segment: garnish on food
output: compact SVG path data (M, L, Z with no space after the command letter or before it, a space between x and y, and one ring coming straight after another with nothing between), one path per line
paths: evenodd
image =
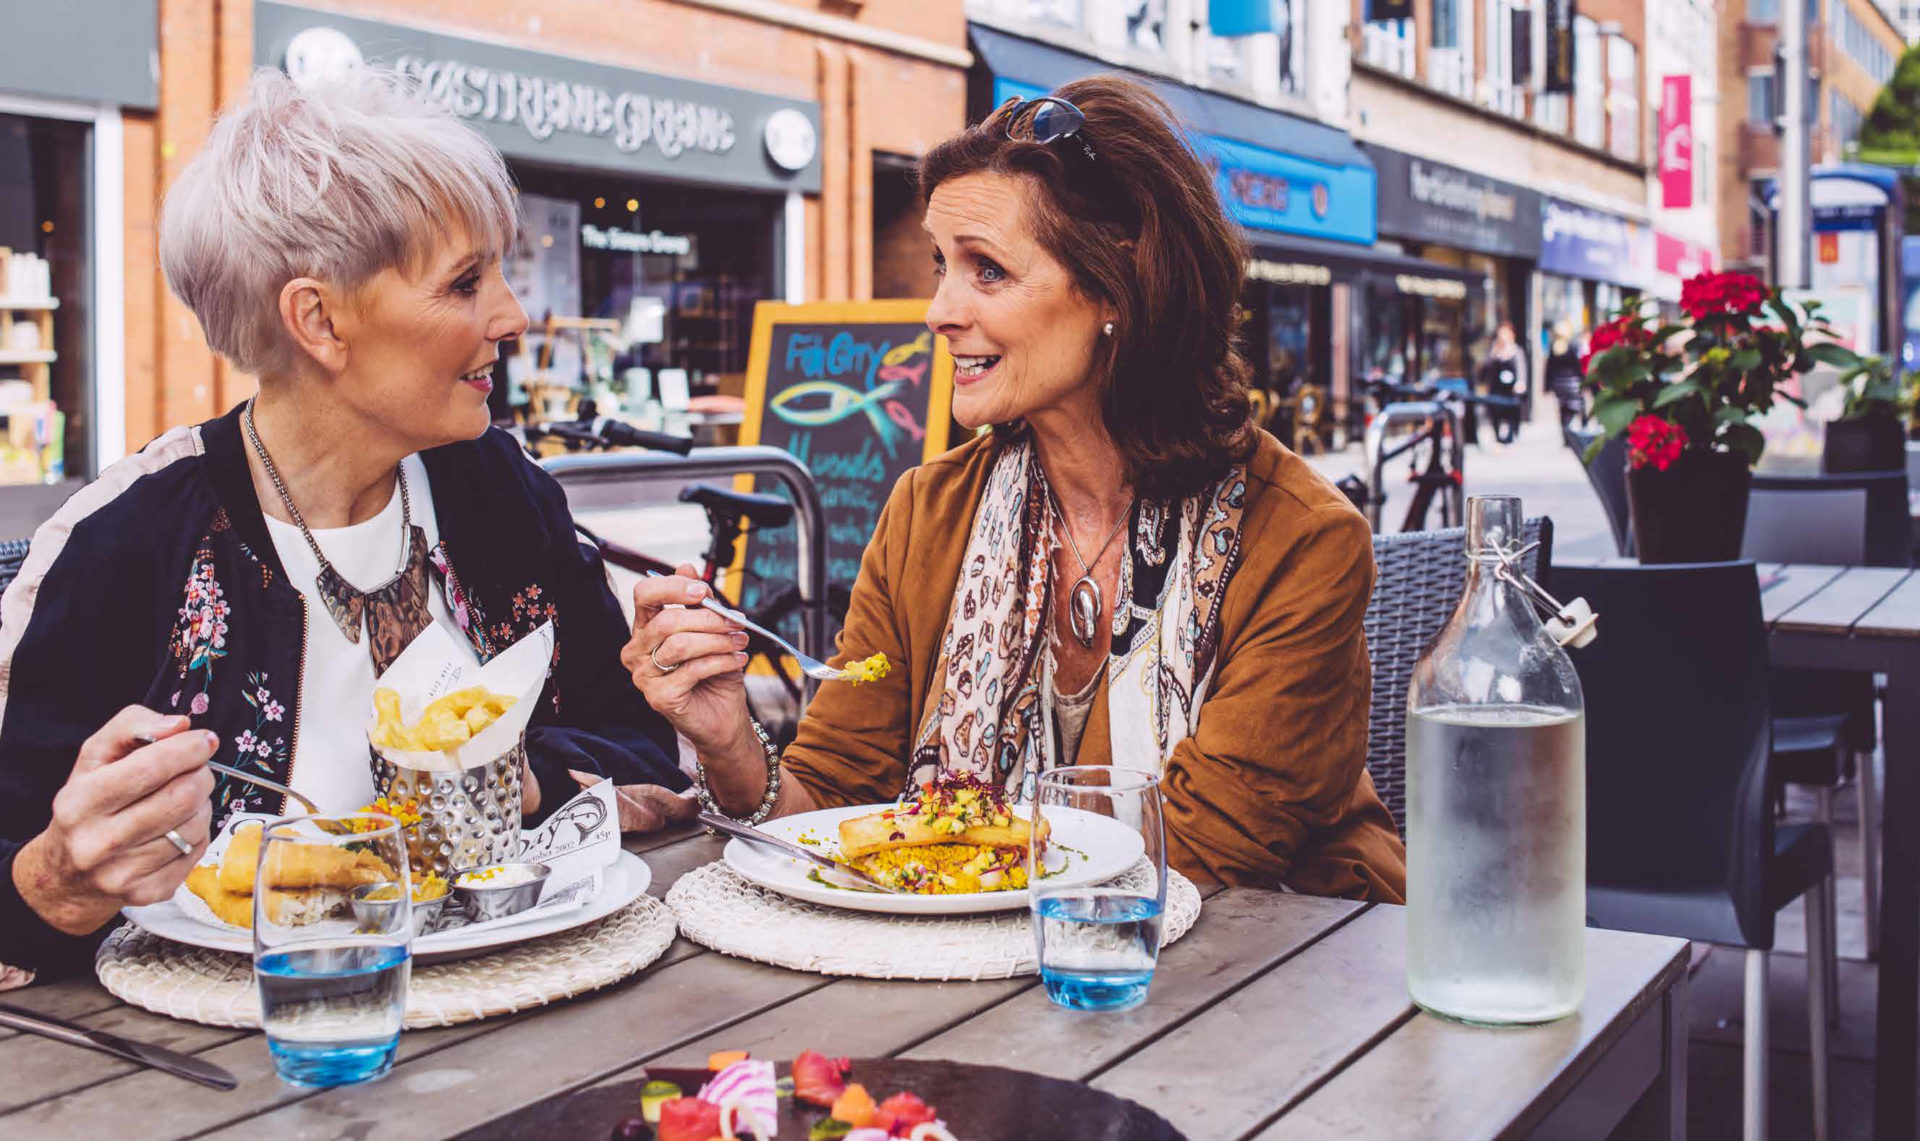
M847 675L847 680L855 684L874 682L885 678L890 671L890 664L884 653L875 653L869 657L858 661L849 661L842 667Z
M717 1072L737 1063L749 1059L751 1054L747 1051L718 1051L710 1054L708 1061L708 1069Z
M392 818L404 829L412 828L420 822L421 814L418 800L413 798L403 801L395 801L383 796L356 811L360 813L384 815ZM373 820L356 817L348 823L353 832L373 832L384 826Z
M830 1108L847 1089L847 1076L851 1068L851 1060L845 1057L832 1059L809 1049L801 1053L793 1062L794 1095L797 1100L821 1108Z
M657 1124L661 1117L661 1107L667 1102L684 1096L681 1087L671 1082L659 1081L649 1081L642 1087L640 1100L641 1116L649 1124Z
M936 1112L916 1095L905 1091L895 1094L879 1104L874 1113L873 1126L885 1129L891 1134L897 1134L925 1123L933 1122L937 1116Z
M770 1137L776 1132L779 1109L774 1062L756 1061L744 1057L744 1052L728 1052L742 1055L740 1059L724 1066L699 1091L698 1098L715 1105L722 1111L722 1135L726 1137L740 1136L750 1132L755 1135Z
M718 1105L696 1098L682 1097L663 1103L656 1133L658 1141L708 1141L721 1135L721 1110Z
M831 1118L844 1122L851 1127L862 1127L871 1124L876 1110L876 1105L864 1086L857 1082L848 1085L842 1094L833 1103L829 1111Z
M840 822L840 856L845 862L894 887L923 894L953 894L1024 889L1027 885L1027 850L1034 837L1029 821L1013 813L1004 790L970 775L943 775L888 810ZM1044 851L1046 832L1037 838Z

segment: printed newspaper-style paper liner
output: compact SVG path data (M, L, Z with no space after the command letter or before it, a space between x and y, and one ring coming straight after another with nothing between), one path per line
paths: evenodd
M879 979L984 980L1037 974L1038 968L1029 911L962 916L903 916L825 907L796 900L746 881L719 860L681 876L666 897L685 937L721 953L814 973ZM1202 903L1196 885L1177 871L1169 869L1162 946L1169 945L1185 934L1199 917ZM1148 891L1153 872L1144 860L1110 883Z
M474 958L412 968L404 1025L410 1029L446 1026L516 1012L572 997L616 983L655 962L675 938L672 913L659 901L644 895L630 905L594 923ZM253 1029L259 1027L259 1009L250 956L190 947L125 924L110 935L96 954L96 973L105 988L124 1001L159 1014L208 1025Z

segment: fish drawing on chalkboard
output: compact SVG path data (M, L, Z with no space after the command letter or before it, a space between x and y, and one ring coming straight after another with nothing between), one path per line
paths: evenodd
M836 423L854 415L863 414L869 419L890 457L896 452L895 443L902 430L886 415L884 403L906 386L904 381L888 382L864 393L839 382L817 380L803 382L784 389L769 403L770 410L783 421L801 427L819 427Z

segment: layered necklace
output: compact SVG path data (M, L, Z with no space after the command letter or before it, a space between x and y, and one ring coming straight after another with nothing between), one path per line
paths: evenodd
M1104 597L1099 583L1095 580L1093 570L1125 527L1133 512L1130 504L1090 563L1081 554L1072 531L1059 507L1058 502L1049 489L1047 494L1048 502L1061 531L1065 533L1070 550L1082 567L1082 574L1069 588L1068 622L1071 633L1084 648L1092 649L1095 645L1104 608Z
M255 398L250 398L243 412L243 423L249 440L281 502L318 562L316 587L325 609L350 643L358 645L364 619L376 675L384 673L401 651L433 621L428 605L427 547L424 532L412 525L410 499L403 466L395 470L402 509L402 544L400 565L392 579L370 591L360 591L345 580L331 564L301 514L257 432L253 416Z

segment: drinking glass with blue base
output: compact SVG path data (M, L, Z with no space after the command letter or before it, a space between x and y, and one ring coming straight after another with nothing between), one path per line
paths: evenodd
M261 998L262 1024L280 1079L299 1086L328 1087L367 1081L384 1075L391 1068L402 1024L411 964L412 925L407 846L399 823L386 815L359 813L332 817L312 816L271 822L263 832L254 897L255 975ZM347 893L357 890L394 901L388 907L353 909Z
M1129 1009L1145 1002L1159 953L1167 884L1163 811L1158 774L1105 766L1068 766L1040 775L1032 807L1035 835L1058 833L1058 822L1077 812L1101 816L1140 834L1144 855L1128 875L1107 885L1049 886L1049 862L1042 844L1033 845L1029 858L1030 904L1042 981L1051 1000L1073 1010L1114 1011Z

